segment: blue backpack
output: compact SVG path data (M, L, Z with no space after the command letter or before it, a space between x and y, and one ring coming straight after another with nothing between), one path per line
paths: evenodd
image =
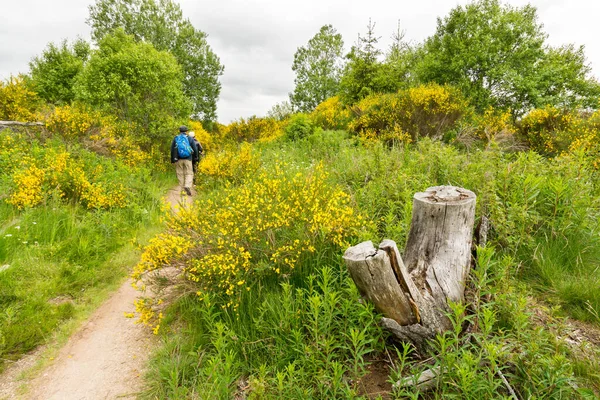
M184 134L180 134L176 136L175 141L178 153L179 158L187 158L191 156L193 151L189 143L188 136Z

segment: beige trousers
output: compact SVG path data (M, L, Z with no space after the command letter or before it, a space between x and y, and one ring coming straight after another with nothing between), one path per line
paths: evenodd
M181 187L184 188L192 188L193 182L193 175L192 160L178 160L175 164L177 178Z

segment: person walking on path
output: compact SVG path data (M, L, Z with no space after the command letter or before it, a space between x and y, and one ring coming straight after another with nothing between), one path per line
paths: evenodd
M192 158L192 163L194 178L193 182L196 183L196 178L197 168L204 151L202 146L195 136L195 132L189 130L188 135L195 143L197 147L198 151L197 156Z
M178 129L180 133L173 139L171 146L171 163L175 164L177 178L182 189L187 195L191 196L192 194L191 190L193 183L193 172L192 159L199 157L198 148L194 140L187 135L188 129L186 126L182 126Z

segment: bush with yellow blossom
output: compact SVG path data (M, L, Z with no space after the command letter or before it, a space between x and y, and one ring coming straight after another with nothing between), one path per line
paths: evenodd
M23 76L11 77L5 82L0 81L0 120L12 120L28 122L37 120L36 114L37 110L40 105L40 100L37 94L29 86Z
M550 106L532 110L522 118L518 125L519 132L533 150L545 155L554 156L579 150L588 151L594 148L600 139L600 113L597 111L591 114L574 110L565 110Z
M347 106L343 105L338 96L334 96L325 100L316 107L310 114L311 119L315 125L327 130L336 130L347 129L351 118L351 114Z
M428 85L402 90L393 94L374 94L367 97L352 107L354 118L349 125L350 130L366 140L382 140L386 142L414 142L422 137L441 138L448 130L453 128L467 110L468 104L456 89L449 86L442 86L435 84Z
M0 179L8 189L8 196L6 201L19 209L35 207L51 197L78 201L89 209L123 208L127 205L126 190L122 183L114 182L111 175L107 174L100 158L74 146L70 148L76 151L74 156L59 142L51 141L41 144L9 130L5 130L0 133L0 165L2 172ZM114 169L109 162L104 164ZM82 157L79 153L84 153Z
M206 176L219 178L223 178L234 181L241 181L249 174L253 173L259 166L259 160L254 154L251 143L244 142L238 146L232 147L216 152L209 152L200 162L198 168L198 172Z
M226 131L227 132L226 137L232 140L240 142L245 141L252 142L256 141L261 142L269 142L277 139L283 135L284 122L271 118L261 118L254 116L247 119L242 118L228 125Z
M307 262L317 248L329 248L339 251L348 245L349 239L356 236L363 223L362 217L356 213L349 195L339 188L328 183L327 174L321 165L291 173L290 167L282 163L277 163L272 170L262 170L238 186L227 186L213 199L203 200L192 207L167 217L167 231L151 240L133 274L134 279L140 279L147 272L166 267L176 267L182 271L190 289L199 296L209 295L221 297L221 306L235 309L239 303L241 293L247 291L265 277L287 277Z

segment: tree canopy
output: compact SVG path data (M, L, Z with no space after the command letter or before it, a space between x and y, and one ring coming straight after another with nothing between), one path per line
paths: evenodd
M421 61L416 71L421 81L451 84L460 88L478 110L483 110L490 106L511 109L514 114L519 114L546 101L574 99L588 94L580 92L589 70L585 65L583 55L571 48L555 49L545 46L546 35L538 21L536 9L530 5L519 7L501 4L498 0L480 0L464 6L457 6L444 19L438 19L436 33L424 43ZM565 61L569 64L563 68L559 64ZM555 74L561 68L563 73Z
M193 113L197 118L207 121L216 119L216 104L220 93L221 85L218 78L224 72L220 61L207 42L207 35L194 27L188 19L184 18L180 6L170 0L97 0L95 4L89 7L90 16L87 22L91 26L93 39L97 42L117 28L121 28L137 40L152 43L156 49L170 51L182 68L183 73L184 91L193 103Z
M133 37L124 33L123 29L119 29L103 37L100 42L98 50L94 51L85 67L77 79L75 90L77 99L98 108L103 108L123 119L137 124L143 132L155 136L160 136L164 131L162 124L173 125L173 118L187 118L191 110L191 103L183 93L182 82L182 71L174 56L165 51L158 51L149 43L135 41Z
M40 98L41 98L52 104L63 104L70 103L74 98L73 86L77 75L82 71L85 62L88 58L90 53L90 47L88 43L82 39L78 39L70 47L65 39L59 46L53 43L49 43L47 47L40 56L34 58L30 63L31 75L32 81Z
M379 39L375 34L375 24L369 21L366 36L358 36L358 42L352 48L349 54L345 55L349 62L346 63L340 83L339 96L343 103L348 104L353 104L373 93L395 91L397 88L394 80L390 80L386 74L387 70L379 60L383 52L376 47Z
M342 36L330 25L324 25L316 35L310 39L307 45L298 48L295 54L292 69L296 74L294 91L290 95L290 101L295 110L306 112L313 110L316 106L326 99L333 96L337 93L342 67L343 44Z

